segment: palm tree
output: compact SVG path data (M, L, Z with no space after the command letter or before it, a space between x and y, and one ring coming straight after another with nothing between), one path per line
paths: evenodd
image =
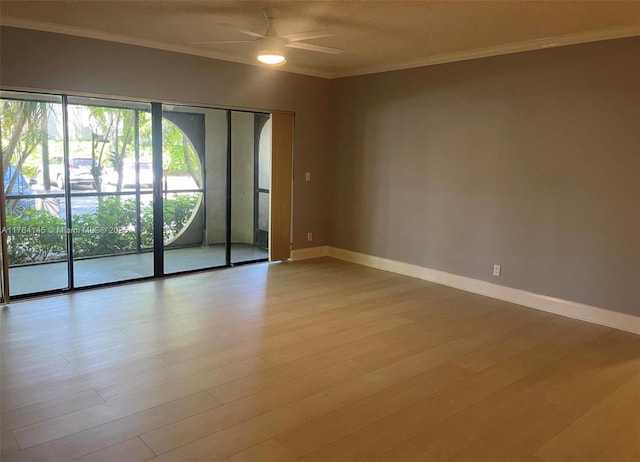
M22 168L25 162L38 146L47 141L47 136L42 134L47 130L45 122L47 110L47 104L40 101L8 100L0 100L0 140L2 156L2 171L4 182L4 190L6 195L10 195L21 174ZM7 201L6 208L7 214L12 214L14 209L20 205L18 200Z

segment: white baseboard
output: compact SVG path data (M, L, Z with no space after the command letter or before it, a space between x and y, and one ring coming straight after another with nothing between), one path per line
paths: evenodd
M328 246L319 246L315 247L292 250L291 255L291 260L296 261L304 260L308 259L317 258L328 255Z
M328 246L324 248L326 253L321 252L321 247L310 249L302 249L311 255L313 249L317 249L318 256L327 256L375 268L424 280L448 286L540 310L629 332L640 335L640 317L552 297L529 292L424 267Z

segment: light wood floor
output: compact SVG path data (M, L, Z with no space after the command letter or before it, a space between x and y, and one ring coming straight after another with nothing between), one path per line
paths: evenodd
M2 461L281 461L466 461L481 462L640 461L640 337L401 276L326 258L302 262L252 266L17 303L2 312L2 398Z

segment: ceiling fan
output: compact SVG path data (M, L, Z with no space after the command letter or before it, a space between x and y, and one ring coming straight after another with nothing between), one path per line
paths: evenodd
M254 38L253 40L226 40L195 42L189 42L193 45L204 45L238 43L257 43L257 59L264 64L275 65L285 64L286 60L285 48L292 48L329 54L340 54L344 50L307 43L303 41L319 38L332 36L334 34L330 31L315 31L278 35L272 22L273 19L266 10L262 11L268 22L267 28L264 34L257 33L252 31L239 28L227 23L217 23L221 26L227 27L241 33Z

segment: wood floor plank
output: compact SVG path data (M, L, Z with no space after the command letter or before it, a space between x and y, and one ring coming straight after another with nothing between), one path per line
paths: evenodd
M128 337L120 328L111 328L98 332L75 332L71 335L44 335L40 334L35 337L31 337L19 342L15 341L4 345L2 352L3 357L18 357L28 358L42 354L49 354L53 353L62 354L71 352L76 349L88 349L111 344L127 339Z
M269 367L262 360L255 358L205 372L129 395L105 403L87 410L79 411L16 430L14 434L21 447L26 448L49 441L138 412L174 399L204 390L218 383L223 383L262 368Z
M520 462L542 462L540 459L535 456L531 454L525 456L520 459ZM608 461L611 462L611 461L612 460ZM623 461L618 461L621 462Z
M468 447L449 460L453 462L497 462L518 461L526 458L537 448L546 441L559 432L562 428L575 419L575 412L553 403L545 402L540 406L532 408L527 412L516 416L512 419L506 419L503 426L498 430ZM526 425L521 424L526 421Z
M290 350L291 345L299 343L303 337L299 330L284 336L277 336L269 340L265 340L251 344L246 344L245 339L240 339L237 343L242 345L235 348L225 349L226 344L220 344L223 350L216 353L218 355L225 355L230 361L248 357L256 354L260 351L273 351L273 352ZM351 325L355 326L363 322L366 318L358 317L351 320ZM341 330L333 325L327 325L329 331ZM178 359L174 356L168 357L164 356L170 361L175 363ZM209 349L213 347L210 343L206 348ZM186 357L181 356L182 363ZM318 337L322 334L316 334L315 337ZM199 355L195 355L197 360ZM343 329L350 326L346 325ZM214 359L209 357L208 360ZM225 359L221 357L221 361Z
M286 363L302 357L320 352L329 347L342 345L354 340L383 332L399 326L409 324L410 320L399 317L391 316L386 318L362 324L361 326L320 337L299 344L297 348L284 351L263 354L262 357L269 362L276 365Z
M361 428L343 438L306 455L301 460L309 462L342 461L365 460L378 457L397 446L408 441L416 434L428 427L436 425L457 411L446 403L429 396L408 407L386 416L375 422Z
M435 393L448 385L459 381L469 376L468 372L456 366L449 364L443 364L398 384L384 389L367 397L277 436L276 439L281 442L292 451L297 454L303 456L308 454L349 435L360 429L402 409L408 408L423 399Z
M381 353L393 345L416 335L417 331L413 325L403 325L374 336L365 337L346 344L330 348L318 353L285 363L279 366L261 371L242 378L210 389L211 394L221 401L227 403L245 397L263 390L308 374L315 371L370 352Z
M496 430L458 454L450 460L463 461L489 460L504 461L516 460L528 456L575 421L608 396L613 391L637 375L640 364L640 356L633 361L612 364L607 362L607 357L624 358L616 353L616 348L621 348L627 354L635 354L628 349L629 345L626 341L619 342L619 335L615 334L606 338L601 337L582 345L582 348L554 363L556 369L571 374L570 379L558 381L555 386L545 391L543 403L538 406L530 407L524 412L511 414L503 419L502 424ZM598 368L597 364L610 364L605 368ZM519 422L528 422L528 426L519 426ZM615 420L601 424L611 425ZM593 458L585 458L582 460L593 460ZM636 425L640 425L636 417ZM603 347L609 345L609 349Z
M61 416L95 406L105 402L97 392L92 389L84 391L18 409L1 413L1 424L3 429L7 430L11 430L37 423L53 418Z
M609 462L613 461L620 462L634 462L640 460L640 444L639 431L636 423L620 430L620 436L596 458L596 462Z
M240 338L233 340L222 338L217 345L223 348L241 347L250 352L246 354L256 355L255 351L262 351L264 355L277 355L278 353L285 354L291 350L294 344L302 347L306 344L318 343L318 339L324 335L318 328L324 328L325 332L346 331L344 330L357 331L363 323L364 319L350 319L340 320L341 327L336 326L334 320L318 323L315 334L307 332L300 332L293 327L284 332L280 332L275 336L268 339L258 339L251 342L246 342L245 332ZM177 363L200 357L209 354L213 345L210 338L206 341L200 342L180 348L175 349L159 355L169 363ZM407 321L398 319L397 325L409 323ZM375 322L375 317L372 324L381 324L384 320ZM259 331L262 335L265 328L261 327ZM349 332L342 335L348 336ZM376 318L381 318L380 314Z
M179 448L156 458L151 459L158 462L165 461L183 460L216 462L272 438L276 435L307 421L341 407L339 403L321 394L309 397L221 431L210 435L195 442Z
M506 340L495 342L479 348L461 357L454 360L456 364L469 370L475 372L479 372L492 366L503 360L508 359L540 343L563 333L567 328L542 321L537 323L526 322L526 330L524 333L520 329L516 328L513 336L508 337Z
M37 339L41 336L38 332L33 329L29 328L22 330L19 328L12 327L11 330L7 330L4 326L0 326L0 344L5 345L15 342L28 341L33 339Z
M466 334L478 328L485 328L495 323L501 323L501 315L492 315L484 314L469 316L469 320L446 318L446 320L439 319L442 323L437 321L426 326L422 326L416 323L421 335L414 335L405 341L391 345L382 351L375 351L364 353L355 358L357 362L370 369L377 369L401 361L430 349L441 346L452 341L463 341ZM481 327L475 322L482 319ZM495 337L488 341L496 342ZM473 338L474 343L477 338Z
M138 438L131 439L108 447L86 455L79 458L73 459L73 462L117 462L121 461L132 462L143 462L152 458L156 455Z
M565 356L507 386L498 393L493 394L470 406L446 421L436 429L417 436L412 442L443 460L448 460L470 445L503 426L505 421L516 420L545 401L551 399L562 390L573 389L579 379L575 376L577 363L582 362L584 367L590 367L602 359L603 352L611 352L613 345L609 342L609 348L603 348L607 339L597 339L581 344L582 349L569 351ZM541 335L534 335L535 339L549 340L546 332ZM486 359L486 350L480 349L481 358ZM591 363L584 363L585 356L591 358ZM553 327L549 332L555 332Z
M545 397L563 378L568 379L568 374L550 367L532 373L515 382L496 393L490 395L476 403L471 405L443 422L436 428L419 433L412 441L415 445L445 461L448 460L485 436L497 430L508 420L515 420L543 403Z
M68 378L41 384L30 385L9 391L1 390L2 411L9 411L53 399L60 398L75 393L84 391L93 388L98 388L127 379L148 371L159 368L165 367L169 364L157 356L153 356L132 361L126 361L120 364L88 372L81 369L76 371L75 375L69 374Z
M359 376L364 372L362 367L352 360L347 360L336 365L325 368L303 376L280 385L260 391L257 395L272 407L275 408L289 403L295 400L301 399L347 381L351 378ZM207 390L211 393L211 389Z
M205 392L201 392L181 398L160 405L99 426L88 429L39 445L17 452L12 453L3 458L3 462L26 462L35 461L58 462L68 461L117 444L135 437L140 434L147 433L206 411L218 406L219 402Z
M473 341L463 339L452 341L384 367L373 371L331 388L326 393L338 401L345 404L356 401L387 387L405 380L446 362L451 359L468 351L473 347Z
M491 367L473 375L467 379L446 388L437 394L437 398L460 410L464 409L493 394L533 372L557 360L567 354L568 350L545 344L540 344L518 355L501 362Z
M225 366L232 367L233 364L243 360L251 361L251 358L235 358L229 355L211 355L210 357L200 358L176 364L168 365L167 367L155 369L147 373L140 374L128 380L97 388L97 392L106 400L110 400L114 399L164 384L187 378L201 374L205 374L209 371L214 370L218 371ZM262 364L266 367L270 366L265 363Z
M225 459L224 462L276 462L294 461L298 458L294 454L287 450L283 445L272 439L265 441Z
M0 434L0 454L4 455L13 452L18 451L20 448L17 442L10 431L3 431Z
M357 364L348 360L333 366L321 369L316 372L265 390L241 400L233 402L186 420L142 436L145 443L157 453L162 454L215 432L220 431L249 419L317 394L321 391L360 373Z
M372 459L372 462L441 462L441 460L431 454L426 452L413 444L409 442L400 445L386 452L379 457Z
M301 458L318 462L363 460L398 461L517 462L623 462L640 460L640 413L637 409L640 368L640 336L619 331L447 287L330 258L254 265L13 303L0 313L0 398L3 462L94 460L250 461L292 462Z
M10 390L39 381L54 380L65 375L71 369L71 365L62 354L52 353L46 353L16 361L12 358L2 360L2 366L9 372L2 375L0 386L5 390Z
M234 426L243 422L267 413L274 410L258 396L249 396L249 397L193 415L158 429L142 433L140 438L157 454L163 454L208 436L212 434Z
M640 374L639 374L616 390L571 424L537 450L534 455L543 460L549 462L579 461L596 459L603 452L615 443L621 432L631 429L635 429L636 436L640 439L640 427L637 416L640 415Z

